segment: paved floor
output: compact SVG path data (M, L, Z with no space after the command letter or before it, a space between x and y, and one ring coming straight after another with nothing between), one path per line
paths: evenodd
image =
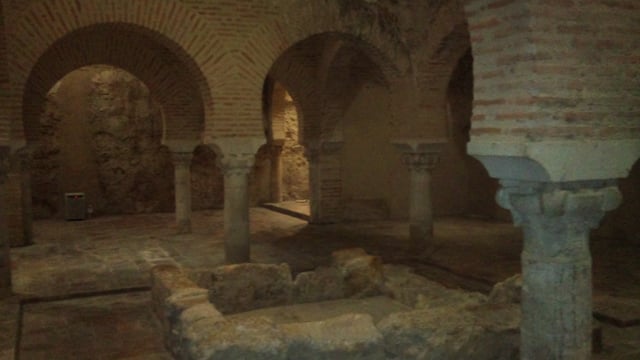
M12 359L12 348L18 339L21 359L168 359L161 345L157 325L149 312L147 287L149 283L148 270L153 264L172 262L191 268L216 266L223 263L223 221L222 210L194 212L192 235L175 235L172 214L102 217L79 222L39 221L34 222L34 246L12 249L14 291L20 296L0 302L0 359ZM509 224L459 218L438 218L435 227L435 239L425 254L407 252L408 226L402 222L384 221L318 226L308 225L305 221L265 209L251 209L252 257L253 262L288 262L295 272L309 270L328 261L332 250L357 246L383 257L385 262L408 264L421 273L449 285L485 291L494 283L512 275L520 270L519 253L522 247L521 232ZM640 267L638 247L594 238L592 242L594 258L595 295L640 300ZM605 352L599 359L634 353L627 359L640 358L640 325L622 329L604 325Z

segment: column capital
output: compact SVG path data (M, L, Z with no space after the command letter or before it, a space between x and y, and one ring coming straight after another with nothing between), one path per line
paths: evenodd
M402 152L402 159L404 164L408 166L411 171L429 171L433 170L439 161L440 155L448 140L441 138L436 139L392 139L391 142L396 148Z
M176 152L172 151L171 154L172 160L174 164L174 166L190 166L193 157L193 153L191 152Z
M622 196L616 185L615 180L591 182L552 182L554 183L501 180L501 188L495 197L500 206L511 211L516 225L537 225L543 222L550 226L570 227L578 231L586 231L597 226L605 212L615 209L622 202Z
M229 154L217 160L218 165L222 171L225 176L244 175L248 175L251 171L255 162L255 154Z
M232 138L223 138L215 139L211 146L216 153L217 157L217 164L223 172L225 176L234 175L246 175L251 172L255 159L255 155L261 146L265 145L265 139L256 137L240 138L242 137L236 137Z
M402 160L404 164L408 166L410 170L415 171L432 171L440 160L440 157L438 153L409 152L402 154Z

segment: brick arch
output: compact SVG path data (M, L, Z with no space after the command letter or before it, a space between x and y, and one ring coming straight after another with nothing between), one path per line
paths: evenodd
M282 14L257 26L230 58L218 61L227 63L226 77L220 81L233 87L228 97L242 97L242 114L238 117L239 110L230 108L228 116L225 109L217 119L223 118L220 122L234 122L248 131L258 133L262 127L260 121L262 111L260 107L263 82L273 65L287 49L315 35L331 33L338 34L358 43L364 52L382 69L384 74L389 78L404 75L412 70L408 51L402 42L396 40L377 23L363 25L359 17L341 14L340 1L312 0L295 2L284 9ZM223 133L225 129L218 129L217 134ZM255 127L249 125L256 123Z
M170 0L157 1L151 0L126 1L122 0L88 2L69 0L43 0L32 4L19 13L12 27L14 33L10 34L9 50L12 55L9 64L12 80L11 98L16 108L11 110L16 114L20 113L22 98L28 81L33 80L33 71L44 54L68 35L101 24L117 24L120 29L128 26L131 34L144 37L159 48L163 48L163 55L171 55L174 62L181 64L182 73L189 74L202 99L206 118L212 118L213 97L210 89L217 89L217 85L203 75L211 65L214 55L224 52L221 42L216 40L205 20L198 14L178 1ZM16 131L18 137L22 131Z
M314 83L314 77L313 68L297 61L291 57L285 57L274 64L269 76L274 81L279 83L285 88L292 98L298 109L299 139L304 144L311 140L319 130L319 122L321 119L321 109L324 102L322 99L322 94Z
M162 104L166 119L166 140L198 140L203 129L203 120L204 114L202 98L198 88L193 85L195 81L176 56L166 48L154 42L148 37L134 31L129 24L101 24L74 31L58 41L43 54L33 68L24 88L23 107L23 118L26 141L36 141L39 133L39 117L43 111L47 93L55 83L70 72L84 66L96 64L107 64L121 68L136 76L146 84L154 98Z
M400 74L396 71L385 71L371 58L360 40L349 34L337 33L324 33L313 35L293 45L284 52L280 56L273 64L269 72L270 76L285 85L298 104L301 111L301 127L303 134L300 138L307 142L331 135L341 115L353 99L353 89L349 88L347 92L337 96L328 95L337 84L344 81L344 74L340 74L337 63L346 61L350 67L355 62L368 69L367 74L359 72L358 76L370 77L375 81L388 84L389 80L387 76L397 78ZM327 57L327 47L331 47L335 42L341 42L341 48ZM361 86L361 80L355 87ZM323 121L327 118L333 121Z
M409 53L405 46L382 29L377 23L368 25L364 28L357 17L341 15L338 1L315 0L297 1L295 5L287 8L285 13L276 20L262 24L248 38L246 44L239 52L251 58L255 75L262 79L281 54L294 45L315 35L329 33L341 34L359 43L363 51L382 69L386 76L393 77L410 71Z
M468 28L466 23L460 23L451 29L449 33L437 43L434 53L420 61L418 65L417 78L418 88L423 91L446 93L448 84L452 74L460 60L470 48L470 44Z

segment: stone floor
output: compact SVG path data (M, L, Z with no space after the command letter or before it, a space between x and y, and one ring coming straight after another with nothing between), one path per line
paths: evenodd
M102 217L79 222L39 221L34 222L34 246L12 249L13 280L16 297L0 302L0 359L12 359L16 343L21 359L169 359L161 344L157 326L149 310L147 287L149 283L148 269L155 264L173 262L192 268L215 266L223 263L223 216L220 210L194 212L192 235L175 235L172 214ZM462 218L441 218L436 221L434 242L423 255L407 251L408 227L405 222L383 221L319 226L309 225L303 220L260 208L251 209L252 257L253 262L288 262L295 272L309 270L327 262L332 250L356 246L383 257L385 262L411 265L418 272L450 286L486 291L496 282L508 277L520 270L519 252L522 246L521 232L509 224ZM637 305L640 300L640 276L639 247L603 239L593 239L592 244L594 259L594 291L603 312L607 312L612 299L621 304ZM640 324L623 328L605 324L602 330L606 349L597 359L621 358L640 359ZM612 312L629 316L639 309L611 305Z

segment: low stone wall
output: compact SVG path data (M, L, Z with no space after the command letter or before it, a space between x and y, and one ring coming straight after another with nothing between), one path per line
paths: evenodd
M518 355L519 308L517 304L490 302L485 295L446 288L413 273L406 267L383 265L379 258L366 254L361 248L334 252L331 265L292 277L288 265L254 264L227 265L208 270L188 272L174 266L163 265L152 270L152 293L154 308L163 325L166 346L177 359L320 359L516 359ZM407 311L392 313L376 323L370 314L351 313L319 321L278 324L268 317L236 317L227 315L261 308L345 298L365 298L382 294L413 308Z

